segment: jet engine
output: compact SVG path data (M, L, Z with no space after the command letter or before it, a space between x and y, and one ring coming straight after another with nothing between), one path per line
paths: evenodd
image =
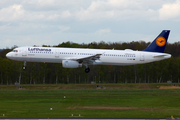
M80 62L69 60L62 60L62 66L65 68L75 68L82 67L82 64L78 63Z

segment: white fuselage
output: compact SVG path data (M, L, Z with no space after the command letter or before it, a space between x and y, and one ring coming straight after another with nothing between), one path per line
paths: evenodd
M93 65L99 65L97 64L108 65L131 65L147 63L161 60L166 59L171 57L171 55L166 53L147 52L143 51L135 51L127 49L125 50L116 50L96 49L91 49L71 48L63 48L43 47L19 47L10 52L6 55L7 57L13 60L21 61L34 62L38 62L57 63L61 63L63 59L64 60L78 59L87 57L98 54L102 54L98 60L95 60L95 62L93 62Z

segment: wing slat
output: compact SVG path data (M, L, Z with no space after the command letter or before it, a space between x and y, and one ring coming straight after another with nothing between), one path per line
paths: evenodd
M95 54L97 55L86 56L88 57L76 58L69 58L70 60L74 60L80 62L78 63L82 63L83 61L83 63L92 64L94 62L96 61L94 60L99 60L101 55L103 54Z

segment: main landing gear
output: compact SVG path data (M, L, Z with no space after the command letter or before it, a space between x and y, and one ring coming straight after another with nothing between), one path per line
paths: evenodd
M88 66L85 70L86 73L89 73L90 72L90 68Z
M83 64L86 68L85 67L85 72L88 73L90 72L90 67L89 69L88 64Z
M24 70L26 69L26 61L24 61L23 71Z

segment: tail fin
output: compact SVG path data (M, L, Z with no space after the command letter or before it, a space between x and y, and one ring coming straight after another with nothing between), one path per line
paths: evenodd
M164 53L164 52L167 42L170 31L171 30L163 30L156 38L147 48L142 51L153 52L159 52Z

